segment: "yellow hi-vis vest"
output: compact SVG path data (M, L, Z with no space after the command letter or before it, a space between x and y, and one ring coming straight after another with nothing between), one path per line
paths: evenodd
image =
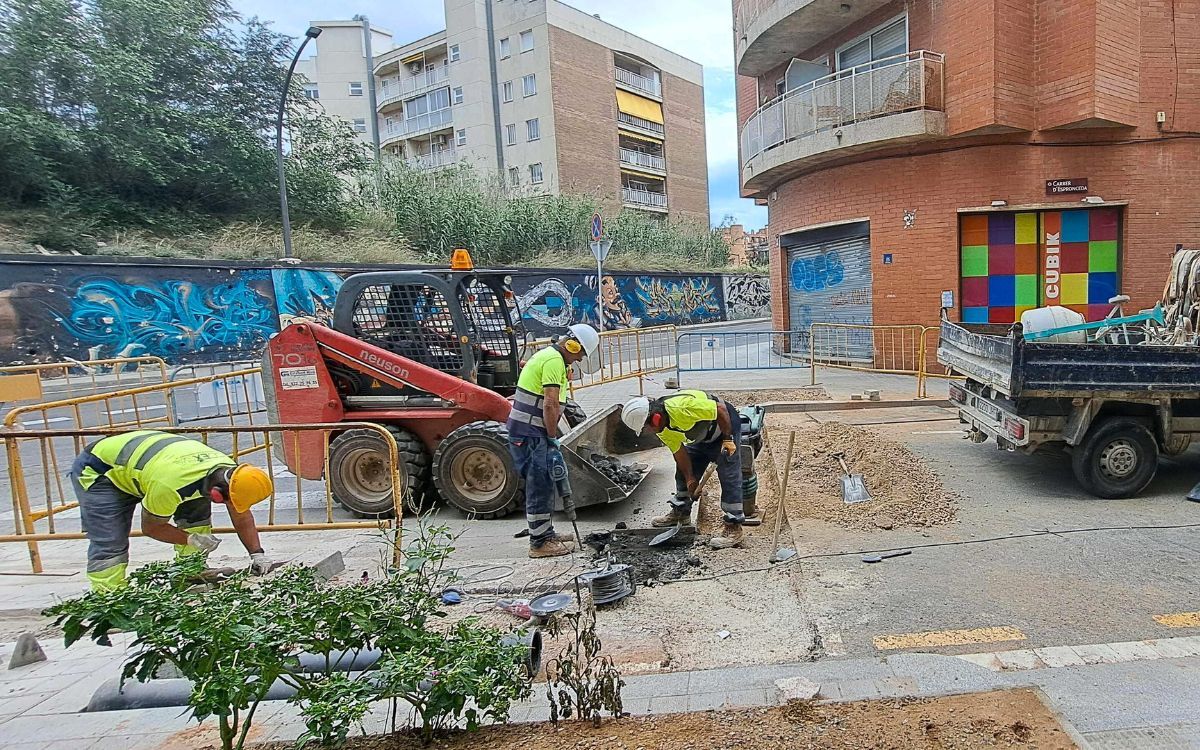
M157 516L168 517L185 501L200 497L203 481L214 468L237 465L230 457L197 440L152 430L142 430L104 438L91 446L90 454L108 467L106 471L98 471L103 467L94 463L84 468L79 479L86 490L102 475L118 489L140 499L145 510Z

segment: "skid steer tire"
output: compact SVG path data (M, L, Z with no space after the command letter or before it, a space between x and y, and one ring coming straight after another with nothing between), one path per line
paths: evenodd
M357 516L367 518L387 518L395 515L391 478L388 472L388 451L381 436L376 431L365 429L353 429L340 434L329 445L329 481L331 493L338 503ZM388 426L397 444L401 484L406 496L406 509L419 513L428 480L429 459L422 443L411 432Z
M432 480L442 499L470 516L482 519L500 518L514 511L523 499L523 482L517 474L508 445L508 434L503 424L489 421L478 421L459 427L442 440L434 454L432 465Z

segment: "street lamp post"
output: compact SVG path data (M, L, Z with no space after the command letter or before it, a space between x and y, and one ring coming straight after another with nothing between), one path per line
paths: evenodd
M276 151L282 225L284 257L292 257L292 244L290 220L288 204L283 145L283 127L288 95L295 68L304 49L310 40L317 38L323 30L314 26L306 30L304 39L298 48L290 64L281 93L276 125Z

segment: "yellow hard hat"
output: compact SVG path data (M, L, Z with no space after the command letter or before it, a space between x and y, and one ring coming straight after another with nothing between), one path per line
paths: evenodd
M244 512L254 505L269 497L273 491L273 484L269 475L262 469L256 466L247 464L240 464L233 471L229 480L229 503L237 512Z

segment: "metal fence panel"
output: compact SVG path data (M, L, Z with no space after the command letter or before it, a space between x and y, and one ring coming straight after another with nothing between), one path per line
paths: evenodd
M679 373L690 372L804 368L809 366L807 357L797 352L797 341L804 342L802 350L807 350L808 331L757 331L711 332L698 331L679 334L676 339L676 366Z

